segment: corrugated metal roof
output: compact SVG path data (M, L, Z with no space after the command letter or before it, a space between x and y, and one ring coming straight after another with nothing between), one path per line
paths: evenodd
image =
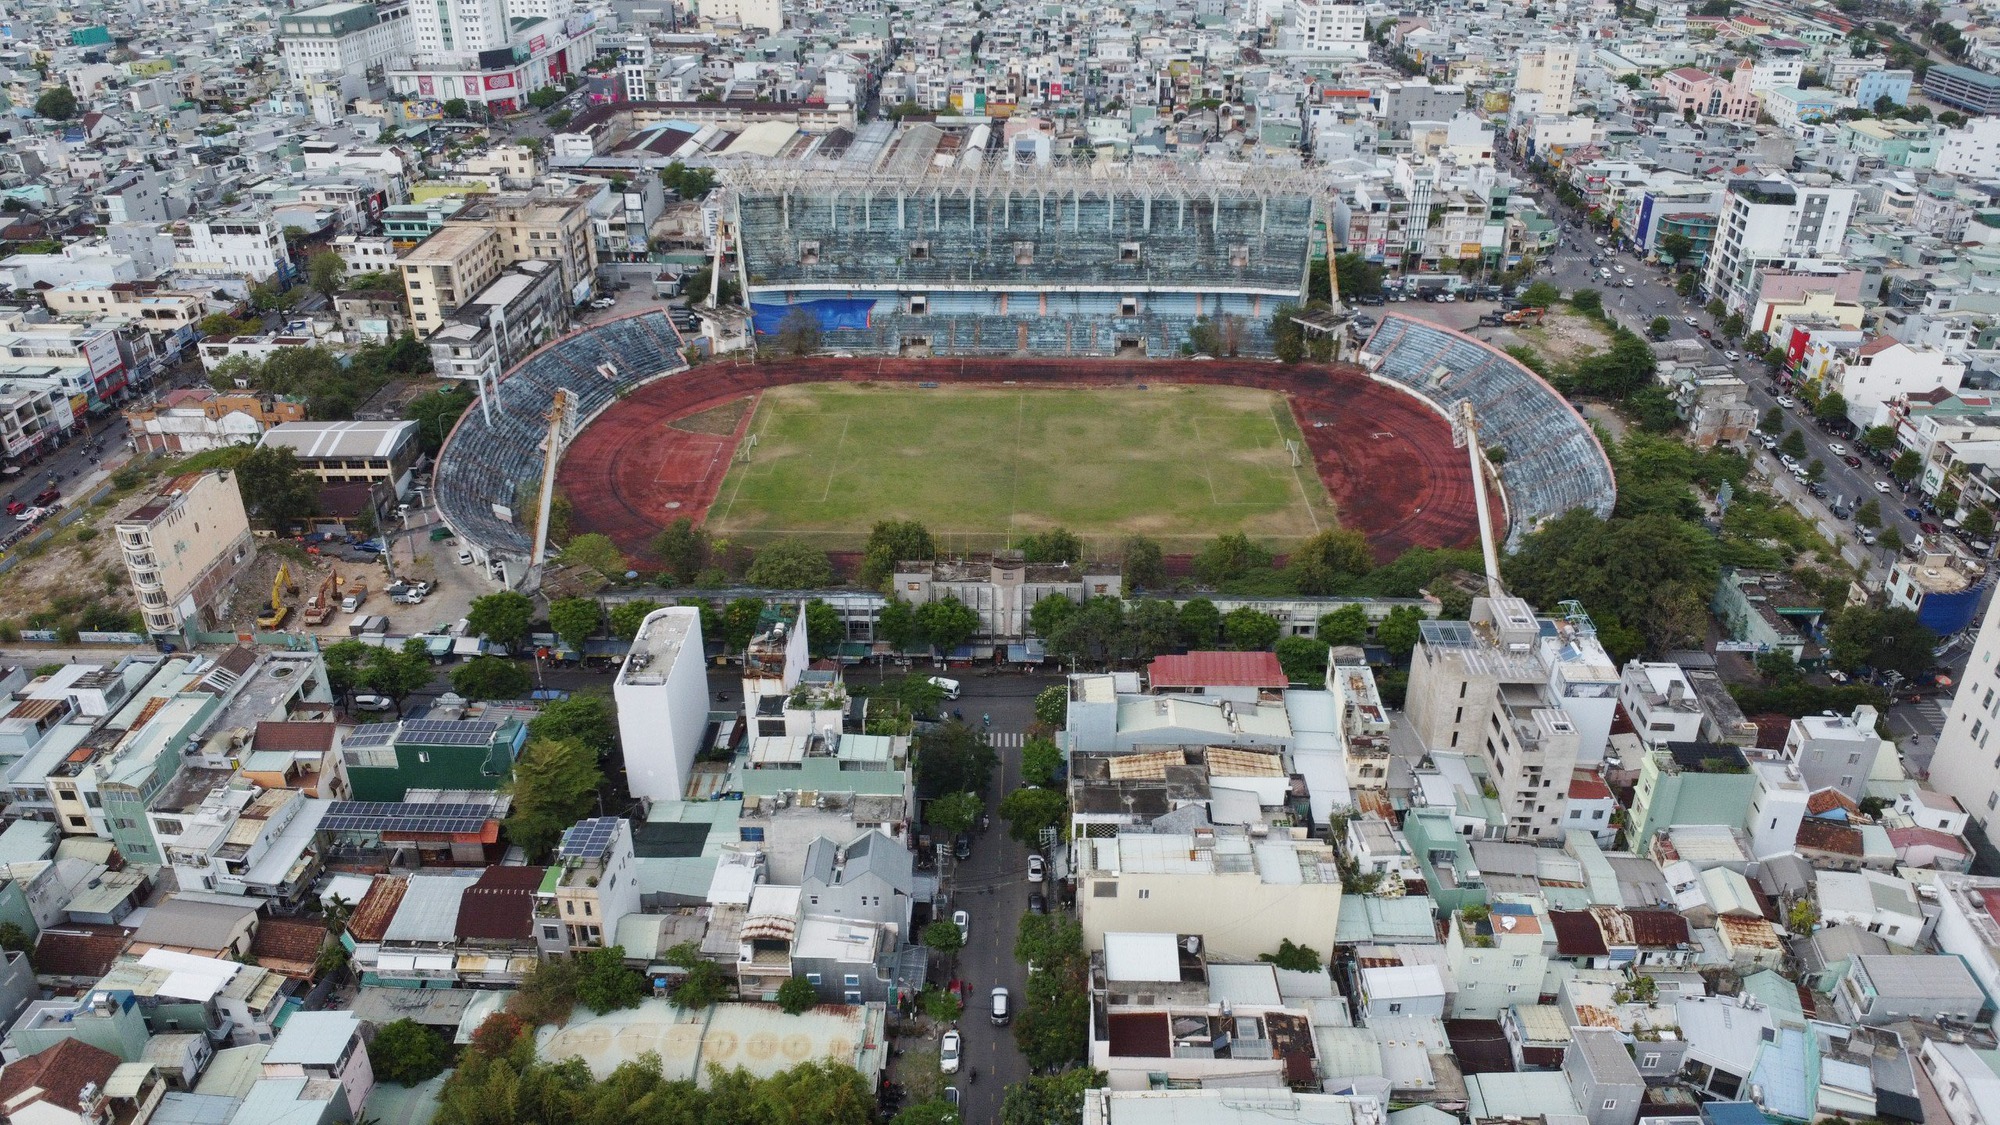
M457 938L457 921L463 895L473 884L476 871L461 875L413 875L409 877L405 894L382 938L384 942L451 943Z

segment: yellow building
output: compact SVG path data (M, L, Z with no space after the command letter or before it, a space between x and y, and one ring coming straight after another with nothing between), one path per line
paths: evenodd
M552 197L524 192L478 195L399 261L409 303L411 328L420 340L441 327L451 313L517 261L554 260L561 266L567 299L574 302L587 296L598 260L587 201L591 188L583 188L573 195Z

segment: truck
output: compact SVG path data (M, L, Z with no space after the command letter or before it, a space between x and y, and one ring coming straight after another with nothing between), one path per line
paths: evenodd
M367 599L368 589L366 581L357 575L349 581L344 590L341 608L343 612L354 612Z
M302 614L304 624L315 626L324 624L331 616L341 588L338 572L329 572L320 582L314 593L308 600Z

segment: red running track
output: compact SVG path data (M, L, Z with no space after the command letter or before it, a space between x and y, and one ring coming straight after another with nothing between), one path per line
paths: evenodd
M1467 456L1453 446L1449 424L1432 407L1349 366L1285 366L1259 361L1100 360L989 358L822 358L753 364L709 363L647 385L617 402L572 441L558 470L558 486L573 505L573 529L605 533L630 556L641 558L656 533L682 515L700 523L713 502L753 412L746 410L733 435L700 434L672 428L672 422L778 386L824 381L993 384L1005 382L1079 386L1175 383L1214 384L1266 389L1286 396L1344 526L1364 531L1379 559L1386 560L1410 547L1461 547L1477 540L1476 504Z

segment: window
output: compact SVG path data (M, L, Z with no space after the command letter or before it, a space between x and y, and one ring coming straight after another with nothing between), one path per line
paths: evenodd
M1142 900L1149 899L1150 895L1150 888L1141 888L1138 892L1137 897Z
M1593 811L1592 820L1603 820L1605 816L1605 811L1601 808Z
M417 756L420 763L427 764L432 760L428 751L420 751Z
M1519 984L1508 984L1508 991L1510 994L1519 992L1520 988Z
M1118 897L1118 884L1114 881L1099 881L1093 885L1093 897L1108 898ZM1989 808L1993 807L1990 802Z
M1403 1006L1401 1002L1391 1002L1388 1006L1388 1011L1392 1014L1401 1013Z
M799 252L799 260L801 265L815 265L819 263L820 243L816 241L808 241L800 243Z
M1249 263L1249 249L1247 245L1238 244L1230 247L1228 254L1229 266L1234 269L1241 269L1247 267Z
M1659 1066L1662 1056L1658 1053L1647 1053L1641 1057L1641 1064L1642 1068L1655 1068Z
M929 245L927 241L918 241L909 243L909 256L911 261L923 261L928 260L929 252Z
M817 986L821 984L821 974L817 973L808 973L806 978L810 984Z
M927 313L927 296L910 296L909 301L909 312L913 315L923 315Z
M809 896L809 905L817 906L819 903L819 898L816 894L812 896Z
M543 928L543 936L545 940L557 940L559 936L559 932L558 927L551 925L545 925Z
M1853 775L1843 775L1838 783L1838 787L1842 789L1850 788L1854 783Z
M1611 1111L1617 1109L1618 1105L1617 1099L1613 1098L1608 1098L1603 1101L1601 1108L1606 1111Z
M843 979L844 986L850 988L858 987L860 980L859 976L855 974L846 974Z
M1035 251L1034 242L1016 241L1014 245L1014 258L1017 266L1025 266L1030 265L1034 262Z
M1120 243L1119 254L1119 261L1135 263L1141 260L1141 245L1137 242Z

